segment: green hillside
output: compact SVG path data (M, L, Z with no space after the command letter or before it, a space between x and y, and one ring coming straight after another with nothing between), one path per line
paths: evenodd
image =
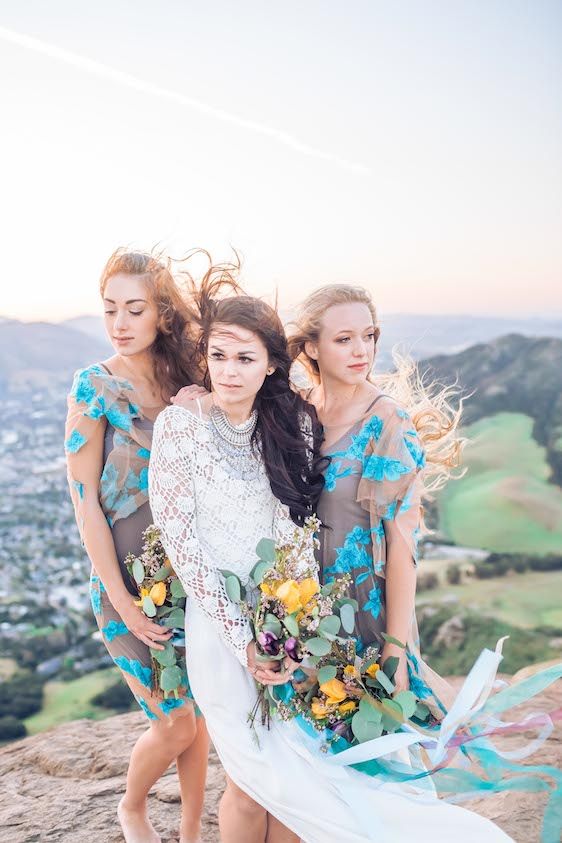
M481 420L467 427L466 433L471 443L465 451L465 463L468 467L467 475L459 481L449 483L439 499L439 519L441 531L457 544L488 549L492 551L527 552L537 555L560 551L562 547L562 490L548 481L552 471L546 459L546 449L533 439L533 419L527 415L503 412Z

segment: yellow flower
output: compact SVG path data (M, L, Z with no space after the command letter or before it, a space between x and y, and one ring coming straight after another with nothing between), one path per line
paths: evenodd
M149 596L153 601L156 606L161 606L164 602L166 598L167 591L166 586L164 582L156 582L150 590Z
M376 674L380 669L380 667L378 663L373 663L368 667L366 671L365 671L368 676L372 678L376 678Z
M283 603L289 614L296 612L302 608L300 599L299 586L295 580L287 580L277 587L276 592L276 597Z
M300 600L303 607L307 605L312 598L319 590L319 586L317 582L314 578L308 578L299 583L299 590Z
M339 705L338 710L340 714L344 715L350 712L355 710L357 707L357 703L351 700L348 700L343 703Z
M320 685L320 691L326 695L328 705L336 705L344 701L347 696L347 692L344 683L335 678Z
M146 587L141 587L141 592L140 597L138 601L133 601L135 605L140 606L138 607L142 606L143 601L144 597L148 596L149 594L149 589L145 588Z
M326 717L330 712L330 708L325 704L316 698L314 698L311 707L312 713L315 719L320 719Z
M354 665L347 665L344 669L344 676L354 678L359 678L359 673L357 669Z
M260 585L260 589L263 594L267 596L271 596L271 597L275 596L275 591L271 586L269 582L264 580Z

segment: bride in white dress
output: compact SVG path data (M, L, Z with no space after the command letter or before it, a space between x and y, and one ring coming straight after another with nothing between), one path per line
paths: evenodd
M274 311L259 300L238 296L215 302L203 301L203 342L212 393L189 410L175 405L163 410L155 424L149 476L151 510L174 569L186 590L187 665L193 694L205 717L212 740L229 779L306 843L360 843L371 839L383 843L402 843L410 838L433 843L511 840L497 826L476 814L428 796L414 796L408 787L382 784L353 770L335 767L322 754L306 747L297 725L274 720L268 730L256 721L259 741L246 721L256 699L255 680L279 685L288 679L258 662L249 623L226 593L221 568L234 572L245 584L257 560L255 548L261 537L291 537L295 527L314 507L323 483L309 461L311 440L301 430L305 404L290 388L288 374L290 364L282 325ZM255 831L244 825L241 814L220 809L221 839L226 843L251 843L296 839L280 825L269 834L261 825Z

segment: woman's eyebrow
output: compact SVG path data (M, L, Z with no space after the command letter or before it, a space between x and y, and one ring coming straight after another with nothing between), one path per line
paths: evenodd
M134 303L139 302L147 303L147 300L141 298L137 298L135 299L131 299L126 301L125 304L130 304ZM108 303L114 304L117 303L113 300L104 297L104 301Z

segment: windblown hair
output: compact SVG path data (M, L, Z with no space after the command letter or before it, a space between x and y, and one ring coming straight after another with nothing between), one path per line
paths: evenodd
M427 468L424 474L425 493L432 493L442 488L460 465L462 452L466 440L458 435L458 428L462 412L462 400L455 385L446 387L434 381L425 382L413 360L394 351L395 372L369 375L369 379L385 394L390 396L409 412L426 453ZM317 361L307 355L305 348L307 342L317 343L322 330L322 318L327 309L338 304L360 303L367 306L373 318L375 353L381 332L374 303L368 291L362 287L342 284L323 286L308 296L300 306L293 323L294 331L290 334L288 347L291 358L304 368L312 382L316 384L320 383L320 373Z
M201 284L197 296L201 332L199 346L201 358L206 360L209 336L223 326L236 326L250 331L259 337L267 349L270 364L276 370L266 378L256 397L254 406L258 412L258 420L254 435L254 446L260 449L272 491L276 498L289 507L291 517L296 524L302 525L306 517L314 513L324 482L319 451L321 439L320 429L314 408L292 389L289 377L291 364L284 327L276 311L262 300L245 295L235 280L240 264L222 264L210 268ZM208 368L203 381L207 388L211 387ZM306 432L306 416L310 418L310 437Z
M201 373L198 367L197 346L197 325L191 302L195 292L195 284L186 269L173 272L171 259L160 254L152 254L119 248L111 256L105 266L100 279L100 292L103 297L108 280L116 274L140 276L145 283L149 295L158 310L157 336L151 348L154 364L154 375L166 400L184 386L201 382Z

